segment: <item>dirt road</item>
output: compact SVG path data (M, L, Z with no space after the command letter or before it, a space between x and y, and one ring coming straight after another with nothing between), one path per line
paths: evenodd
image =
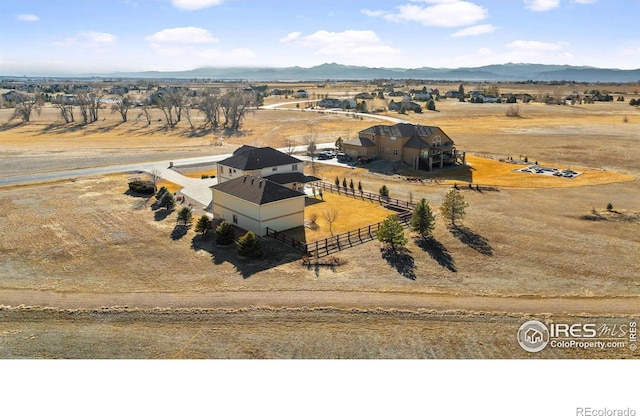
M251 307L266 308L308 307L313 308L330 307L342 309L379 309L438 310L445 311L460 310L478 312L495 312L531 314L556 314L631 315L640 313L640 301L637 297L577 298L539 298L517 297L459 296L417 293L387 292L309 291L228 291L201 293L185 292L155 293L71 293L28 290L14 290L2 289L0 293L0 305L15 306L19 305L68 309L90 309L114 307L123 307L145 309L156 308L169 308L238 309Z

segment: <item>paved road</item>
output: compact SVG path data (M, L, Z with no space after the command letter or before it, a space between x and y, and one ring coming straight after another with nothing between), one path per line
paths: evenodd
M154 162L146 162L88 168L66 170L36 173L28 175L21 175L0 177L0 186L23 185L41 182L63 180L96 175L127 172L150 172L156 170L165 173L171 161L176 165L185 165L203 163L212 163L228 158L230 154L167 160L161 160ZM342 114L356 114L348 111L328 109L302 109L280 108L283 106L303 102L314 102L318 100L286 102L273 104L261 107L265 110L300 111ZM398 123L407 121L397 118L374 114L357 113L359 116ZM334 147L334 143L322 143L317 145L317 149L328 149ZM306 152L306 146L296 146L295 152ZM201 188L195 194L202 194ZM331 160L325 163L333 163ZM165 179L171 180L169 176ZM285 149L278 149L285 152ZM167 174L175 179L171 174Z

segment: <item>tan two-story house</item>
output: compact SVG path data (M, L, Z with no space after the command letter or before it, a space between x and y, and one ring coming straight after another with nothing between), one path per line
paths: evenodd
M373 126L359 132L358 138L343 143L344 152L350 157L355 158L379 159L402 162L416 169L431 170L436 167L442 168L448 164L456 164L459 158L464 163L464 155L459 155L451 138L438 127L404 123L399 123L393 126L382 125Z

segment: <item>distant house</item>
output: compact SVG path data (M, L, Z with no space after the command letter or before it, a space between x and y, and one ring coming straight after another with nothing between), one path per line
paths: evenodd
M302 89L295 91L295 98L308 98L308 93L306 90Z
M351 109L355 108L357 104L355 100L351 99L322 98L318 103L318 107L329 108L334 108Z
M445 97L450 98L460 98L462 94L457 90L450 90L445 93Z
M8 92L3 94L2 93L2 97L5 101L9 102L13 102L23 100L25 96L25 94L12 90Z
M422 109L421 105L411 101L404 101L396 102L392 99L388 106L389 111L397 111L399 112L403 110L408 111L416 111L420 112Z
M302 161L270 147L255 147L246 145L237 149L231 157L217 163L217 174L218 184L212 186L212 207L214 218L226 220L244 229L252 231L261 236L265 236L267 227L280 231L304 225L304 212L305 196L303 192L305 185L320 180L320 178L304 175Z
M356 94L354 98L357 100L369 100L374 98L372 94L367 92L364 92Z
M456 164L459 158L464 162L464 155L459 155L452 140L438 127L417 125L406 123L400 123L392 126L378 125L360 131L357 139L350 140L343 143L344 153L353 158L374 158L402 162L416 169L430 170L436 167L442 168L446 164Z

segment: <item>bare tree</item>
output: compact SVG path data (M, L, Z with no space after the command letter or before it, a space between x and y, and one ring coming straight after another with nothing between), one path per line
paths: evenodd
M151 123L151 118L149 110L150 103L148 99L144 99L142 102L141 110L141 114L140 112L137 117L139 118L142 116L146 117L148 127Z
M76 95L75 100L80 110L80 112L83 118L83 122L86 124L92 123L98 120L100 105L103 96L102 92L97 94L93 92L81 92Z
M239 91L229 91L221 97L220 104L225 120L223 126L232 130L236 131L240 129L242 121L251 108L256 104L256 94Z
M332 230L333 223L334 224L338 218L339 215L337 210L333 209L331 209L323 211L323 217L327 222L329 226L329 230L331 234L332 238L334 234Z
M219 94L214 89L206 89L197 101L198 109L204 114L205 122L202 128L210 128L215 129L219 128L221 107Z
M65 123L70 123L75 121L72 102L66 101L62 96L58 96L52 99L52 103L60 112L61 117L64 119Z
M9 122L15 119L19 119L25 122L29 122L34 111L39 115L41 110L42 104L42 98L39 96L35 96L23 94L17 94L14 100L15 104L14 111L13 115L10 117Z
M291 138L286 138L284 143L285 145L285 150L288 155L292 155L294 152L297 145L297 141L295 139Z
M123 122L127 122L127 114L129 110L133 105L133 101L129 95L120 94L114 102L111 107L111 113L119 113L122 118Z

